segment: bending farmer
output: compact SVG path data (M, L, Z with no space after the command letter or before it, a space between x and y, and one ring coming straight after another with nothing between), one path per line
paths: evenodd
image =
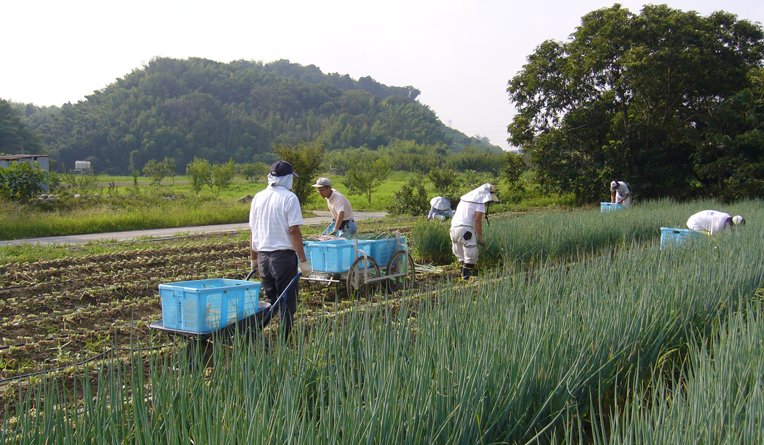
M308 262L304 251L300 227L303 223L299 201L295 194L291 191L294 173L290 163L283 161L273 163L267 177L268 185L264 190L256 194L251 203L249 222L251 233L251 246L250 257L252 270L257 270L261 279L264 300L273 304L299 271L306 277L312 273L312 267ZM297 308L299 282L285 296L286 300L281 302L278 310L281 315L281 328L285 340L289 337L293 321L293 316Z
M495 194L495 187L489 184L484 184L461 197L452 220L450 232L453 252L459 261L463 280L469 280L473 271L476 267L478 259L478 245L486 246L482 233L482 218L486 211L487 203L500 201Z
M427 218L428 220L437 219L442 221L448 218L452 218L455 212L451 209L451 205L447 198L441 196L437 196L430 201L431 207L430 211Z
M631 197L630 190L626 182L622 181L612 181L610 186L611 194L611 203L621 204L625 207L629 207L631 203Z
M687 221L686 226L695 231L713 234L726 230L730 230L736 227L745 225L745 219L740 215L732 216L726 213L713 210L705 210L692 215Z
M335 223L334 229L332 232L336 230L339 237L357 234L357 226L354 220L354 215L349 200L343 195L337 191L332 189L331 181L327 178L318 178L313 187L316 187L320 195L327 200L327 204Z

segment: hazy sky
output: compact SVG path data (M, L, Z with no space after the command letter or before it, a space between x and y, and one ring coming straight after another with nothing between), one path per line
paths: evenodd
M587 12L614 4L595 0L490 1L486 0L388 0L383 2L318 0L183 1L135 0L130 2L37 0L7 1L0 8L5 43L0 47L0 98L39 105L56 105L83 100L85 96L115 81L157 56L178 58L201 57L223 62L241 59L269 62L283 58L304 65L316 65L325 73L348 74L355 79L367 75L382 83L397 86L411 85L421 90L420 102L429 106L443 122L471 136L484 134L495 144L508 149L506 128L514 114L506 92L507 81L519 71L536 46L547 39L566 40ZM676 9L696 11L703 15L722 9L754 22L764 22L764 2L757 0L706 1L672 0L663 2ZM638 14L645 1L624 1L620 4Z

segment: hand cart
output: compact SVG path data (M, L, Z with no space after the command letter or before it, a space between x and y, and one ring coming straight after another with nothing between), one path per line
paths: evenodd
M203 354L208 352L209 341L230 341L237 333L252 339L269 324L277 307L283 300L286 294L301 277L300 272L295 276L273 305L267 302L259 300L260 283L249 281L256 271L251 271L244 280L201 280L160 285L160 295L162 296L163 318L149 325L149 328L169 334L174 337L179 336L191 339L188 346L189 357L194 358L199 354L197 347ZM196 309L201 304L204 313ZM165 323L165 319L169 319L172 323Z
M410 289L414 287L416 275L415 265L409 251L405 238L396 233L395 237L384 239L367 240L363 239L341 239L325 241L305 241L304 245L307 258L313 269L312 275L301 279L313 282L345 284L348 296L353 297L366 298L380 291L384 285L391 292L403 289Z

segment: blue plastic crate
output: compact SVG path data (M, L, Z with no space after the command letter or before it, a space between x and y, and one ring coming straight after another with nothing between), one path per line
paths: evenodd
M356 240L340 239L335 240L321 241L303 241L307 259L314 271L320 272L339 273L348 272L357 256L361 256L361 252L354 252L354 244ZM370 256L370 249L371 241L363 240L358 240L358 248Z
M198 333L207 333L226 326L253 314L257 311L262 283L250 281L225 279L208 279L201 280L162 284L158 285L162 304L163 325L167 328Z
M401 246L396 250L396 239L394 238L375 240L370 240L371 244L369 257L370 256L375 260L380 267L386 266L392 255L399 250L401 250L406 243L406 238L402 236L399 238Z
M687 229L673 228L661 227L661 240L660 249L663 250L670 247L679 245L691 239L700 237L701 233L693 230Z
M601 213L623 210L624 206L621 204L606 202L601 202Z

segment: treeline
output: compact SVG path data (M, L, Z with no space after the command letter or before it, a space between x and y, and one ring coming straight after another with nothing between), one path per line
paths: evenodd
M134 71L76 104L66 104L61 107L39 107L29 104L14 104L28 129L38 134L43 148L51 156L51 165L60 170L72 169L75 160L89 160L97 172L115 175L126 175L141 169L152 159L174 158L178 174L197 156L215 164L233 161L237 163L270 162L274 160L273 144L296 144L302 141L321 143L329 151L363 147L374 150L404 141L435 147L444 152L460 152L467 146L499 152L498 147L488 145L477 138L446 136L446 128L431 109L415 101L420 91L413 87L393 87L380 84L368 76L357 80L335 73L325 74L315 65L304 66L284 60L266 64L242 60L226 63L197 58L185 59L155 58L142 68Z

